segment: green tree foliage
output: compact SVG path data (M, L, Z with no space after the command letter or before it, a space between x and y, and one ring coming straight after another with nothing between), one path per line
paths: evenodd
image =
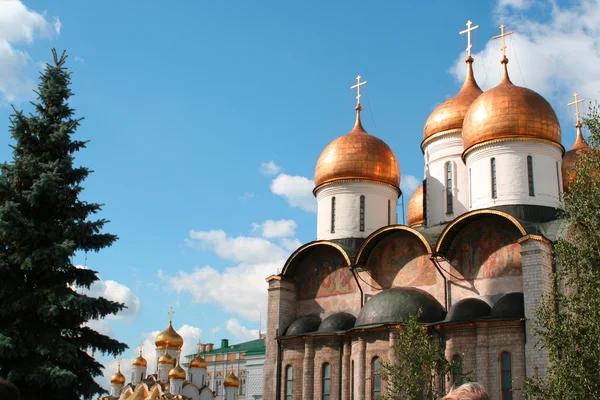
M53 50L54 64L45 66L37 92L39 102L33 104L35 112L27 116L16 110L10 121L10 130L14 141L12 162L0 166L0 375L18 385L24 399L47 399L74 400L105 392L93 379L102 374L102 366L91 354L98 353L120 355L128 346L86 327L86 322L119 312L125 305L102 298L90 297L77 291L79 287L87 288L99 279L95 271L75 267L71 261L76 251L97 251L112 244L117 236L101 232L106 220L91 220L100 209L101 205L80 200L81 184L90 172L87 168L74 166L74 154L85 146L85 142L71 139L80 123L67 103L73 94L70 89L70 74L65 67L66 54L59 55Z
M430 329L421 325L418 321L418 315L409 317L402 328L398 332L398 339L394 349L395 361L382 363L382 378L387 384L386 393L382 395L382 399L389 400L431 400L440 398L443 394L442 379L453 371L453 364L446 359L443 349L440 344L439 336L431 333Z
M588 141L592 149L581 153L580 158L575 167L576 178L564 196L564 215L569 229L565 239L559 239L555 247L554 255L557 268L553 293L545 297L535 316L539 338L538 346L548 352L551 364L545 378L535 377L525 381L525 391L530 399L559 399L563 400L600 399L600 174L600 114L597 106L593 106L584 122L590 133Z

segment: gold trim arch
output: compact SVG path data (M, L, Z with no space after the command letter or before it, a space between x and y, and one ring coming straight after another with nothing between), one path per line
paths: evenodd
M329 246L334 248L338 250L342 255L346 261L348 268L352 265L351 261L348 255L344 249L339 245L335 243L328 241L314 241L300 247L293 253L290 256L284 265L281 275L283 276L287 274L288 269L293 265L295 259L299 257L305 250L310 249L317 246Z
M389 232L402 231L407 232L412 234L416 236L424 245L428 253L431 254L433 249L425 237L425 236L416 230L407 226L403 225L392 225L390 226L386 226L377 230L368 236L359 249L357 255L355 259L357 264L361 265L362 258L365 251L369 251L368 248L372 242L372 241L376 240L375 245L381 240L388 236L384 233L392 234Z
M484 215L490 215L502 217L510 221L520 232L522 236L527 235L527 232L520 222L515 218L509 214L502 211L489 209L485 209L483 210L476 210L464 214L452 221L442 232L437 242L435 252L440 254L443 244L447 241L446 239L449 234L455 227L460 228L463 224L465 220Z

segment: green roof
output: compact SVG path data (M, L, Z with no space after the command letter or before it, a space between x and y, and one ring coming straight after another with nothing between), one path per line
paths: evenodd
M262 339L258 339L246 342L230 345L226 347L213 350L209 352L204 352L200 353L203 357L209 355L225 353L243 352L247 355L260 355L266 353L265 339L260 338ZM186 358L192 358L197 354L186 355Z

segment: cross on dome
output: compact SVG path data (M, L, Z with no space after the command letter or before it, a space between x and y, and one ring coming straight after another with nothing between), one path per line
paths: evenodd
M173 307L170 307L170 311L168 313L170 317L170 322L172 322L172 317L175 312L174 310L173 312Z
M467 29L459 32L460 35L467 33L468 45L466 50L468 58L472 57L471 56L471 50L472 46L471 41L471 32L475 30L480 26L477 25L473 27L472 26L472 21L468 20L467 24L466 22Z
M363 78L359 75L357 75L356 79L358 84L351 86L351 89L357 89L357 97L356 95L357 103L356 108L359 109L363 107L361 107L360 98L361 96L360 91L360 87L365 84L367 83L367 81L361 82L360 79Z
M503 24L501 26L500 24L501 34L493 37L493 39L497 39L500 38L501 40L501 49L503 57L503 60L506 59L506 49L507 47L505 43L505 37L514 33L514 31L506 32L503 30L507 27Z
M572 102L568 103L568 107L569 106L575 105L576 125L577 126L581 126L580 118L580 114L578 104L585 101L585 99L578 99L579 94L575 92L573 95L575 100Z

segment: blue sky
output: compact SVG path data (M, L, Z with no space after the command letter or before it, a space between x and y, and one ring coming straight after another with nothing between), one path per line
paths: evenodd
M281 267L288 254L298 245L315 239L316 217L311 190L315 161L328 142L349 131L353 124L355 96L350 89L359 73L369 82L363 89L363 123L369 132L387 141L400 161L405 193L409 195L423 175L423 158L419 148L424 121L435 106L458 91L464 71L466 38L458 34L469 18L481 27L472 36L476 78L484 89L495 85L499 78L500 45L491 39L502 22L516 32L508 41L512 82L538 90L552 103L561 120L565 145L568 149L575 137L572 116L566 105L575 90L591 99L600 91L598 32L600 8L594 1L539 2L535 0L394 2L324 1L230 1L61 2L0 0L0 121L5 121L0 137L0 160L10 160L9 104L28 110L40 65L51 59L51 47L68 50L77 116L85 117L78 136L92 141L76 160L95 171L85 183L84 198L105 204L101 217L111 220L106 230L120 237L114 246L97 254L78 255L74 262L98 271L102 280L91 291L124 301L131 307L123 315L93 325L132 347L124 356L126 364L140 342L145 340L145 352L150 353L153 332L166 328L169 306L175 307L174 324L187 338L186 351L193 351L198 340L218 343L225 336L235 343L256 336L261 312L265 325L266 285L263 279ZM105 359L111 375L114 362Z

